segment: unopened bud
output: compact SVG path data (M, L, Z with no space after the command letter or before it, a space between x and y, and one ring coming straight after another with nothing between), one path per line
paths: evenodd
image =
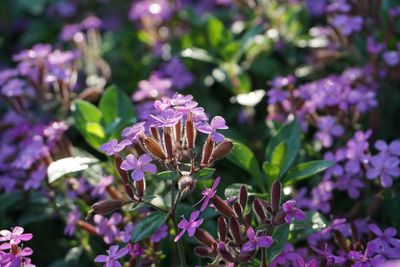
M190 120L189 118L186 122L186 125L185 129L186 133L186 138L187 148L189 149L193 149L194 147L196 136L196 131L194 125L193 120L191 120L191 116L189 115Z
M280 225L285 223L285 219L284 219L286 215L286 213L282 211L280 212L273 217L272 222L275 225Z
M261 220L262 221L266 219L267 217L263 206L261 202L258 198L255 198L253 202L253 209L254 211Z
M247 189L243 184L240 188L239 197L239 202L242 207L242 210L245 210L248 199L248 194Z
M255 256L256 250L252 251L246 252L240 252L239 256L238 257L238 261L241 262L246 263Z
M172 135L171 129L169 127L164 129L164 141L165 149L167 153L167 158L169 159L173 159L174 157L174 147Z
M150 127L150 131L153 138L157 141L161 140L160 139L159 132L157 128L155 127Z
M175 138L176 142L180 144L182 141L182 124L180 120L175 126Z
M224 141L217 145L214 149L211 156L210 161L211 162L218 160L227 156L231 151L233 147L233 142L229 140L224 140Z
M166 161L166 157L165 153L159 144L156 140L150 137L146 137L144 140L144 144L146 149L154 156L162 161Z
M116 168L119 174L123 184L125 184L129 183L129 179L128 175L126 171L121 169L120 167L122 163L122 159L120 155L119 154L115 154L114 156L114 160Z
M189 193L193 191L196 185L196 181L190 176L184 175L180 177L178 181L178 187L180 191L184 194Z
M241 245L242 244L242 240L240 232L240 228L239 223L236 218L232 217L231 219L230 217L230 225L229 223L230 228L230 232L237 245Z
M273 214L276 214L279 210L280 205L281 189L281 184L279 180L277 180L272 184L271 195L271 203Z
M211 257L215 256L215 253L213 249L208 247L202 246L196 246L194 249L194 253L200 257Z
M218 219L218 233L219 239L220 241L224 241L226 240L227 226L225 218L223 216L219 216Z
M206 231L200 228L197 228L194 237L200 242L206 246L212 248L213 244L216 243L216 240Z
M222 259L223 259L228 262L234 262L236 261L234 255L229 251L228 251L224 242L219 242L218 245L218 252Z
M249 213L245 214L244 219L245 224L247 225L251 225L252 218L252 214L251 212L247 212Z
M215 196L211 198L211 201L217 210L225 216L229 218L231 217L235 217L235 213L233 209L227 205L224 201L217 196Z
M135 188L130 184L124 184L124 187L125 191L130 199L132 200L136 200L135 193Z
M93 211L97 214L107 214L112 212L122 207L122 201L118 200L102 200L98 202L97 202L94 204L92 206Z
M243 222L244 218L243 217L243 211L241 205L237 202L236 201L233 205L233 208L237 216L237 218L241 221L239 222Z
M138 196L140 200L141 199L144 197L145 189L146 186L145 179L143 179L141 180L135 181L135 185L137 196Z
M206 166L209 164L210 158L212 154L214 147L214 142L211 138L207 138L206 142L204 144L203 148L201 164L202 166Z

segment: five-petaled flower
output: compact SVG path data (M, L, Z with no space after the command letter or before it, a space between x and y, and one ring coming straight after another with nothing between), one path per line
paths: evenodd
M197 228L202 224L203 220L203 218L198 219L200 220L196 220L198 217L200 213L200 212L196 210L197 211L195 211L191 213L189 221L188 221L183 217L178 226L178 227L183 230L175 237L174 241L177 242L183 235L187 230L189 236L192 237L195 233Z
M1 230L0 233L0 242L8 242L1 245L0 246L0 250L3 250L10 249L12 245L17 245L21 243L21 241L28 241L32 239L32 234L28 233L24 234L24 228L20 227L21 226L17 226L12 229L12 231L6 230Z
M181 119L183 115L183 113L173 110L175 109L168 108L160 113L158 116L152 115L153 114L150 115L153 120L153 125L156 127L171 127L177 124Z
M294 219L298 220L302 220L306 217L305 216L304 212L294 206L296 206L296 201L294 200L289 200L282 205L282 207L285 213L285 218L286 223L291 223Z
M220 177L217 177L213 184L212 188L206 188L206 189L202 191L203 198L199 201L199 203L203 200L204 200L202 205L200 209L200 211L204 211L208 205L209 202L211 198L212 198L215 196L217 187L220 181Z
M215 131L221 129L228 129L228 126L227 126L224 118L220 116L216 116L212 119L210 124L204 121L197 123L196 126L197 130L203 133L209 134L211 137L213 141L218 143L223 141L225 136Z
M118 245L112 245L107 252L108 255L99 255L95 258L95 262L102 263L106 263L102 266L107 267L121 267L121 265L118 260L120 258L124 257L129 252L129 248L127 247L123 248L119 250L119 249Z
M376 245L374 248L376 249L375 252L380 253L380 250L384 250L387 248L393 247L400 248L400 239L395 238L397 231L394 227L391 227L387 228L383 231L376 225L371 223L368 227L371 232L377 237L368 243Z
M99 147L100 150L104 152L109 156L111 156L118 153L124 149L124 148L132 143L130 140L125 139L118 143L119 142L115 139L113 139L103 144Z
M249 241L245 243L241 249L241 251L245 253L253 251L257 249L257 247L269 247L273 244L274 240L269 236L258 236L252 227L249 227L246 232L247 238L248 236Z
M149 163L153 160L152 159L149 155L145 154L141 155L138 159L133 155L129 154L126 158L121 164L120 168L125 171L134 170L131 174L132 179L136 181L142 180L144 177L144 172L156 173L157 169L155 164Z

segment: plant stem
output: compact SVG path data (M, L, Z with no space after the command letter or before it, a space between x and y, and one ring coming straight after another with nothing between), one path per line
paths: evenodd
M174 226L175 232L176 233L179 231L178 226L176 219L176 208L181 198L181 192L179 191L177 196L175 200L175 183L176 182L172 181L171 188L171 211L170 209L169 215L172 220ZM177 242L177 247L181 265L182 267L186 267L186 261L183 247L180 239Z

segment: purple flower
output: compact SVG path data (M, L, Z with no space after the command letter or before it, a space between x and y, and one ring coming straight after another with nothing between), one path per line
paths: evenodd
M285 100L289 97L289 93L286 91L279 88L274 88L267 91L268 98L268 103L271 104L275 104L280 103Z
M25 87L25 83L23 80L17 79L11 79L2 86L1 91L2 95L6 97L14 97L21 96L23 93L23 88Z
M363 267L378 266L385 261L384 257L380 255L375 255L375 251L377 250L375 244L369 243L366 249L365 250L364 254L358 251L351 251L348 253L348 257L355 262L352 266L353 267Z
M396 51L385 51L383 54L383 58L386 63L390 66L393 67L399 64L400 62L400 52Z
M171 80L173 85L179 90L183 89L189 85L193 82L193 77L191 73L187 71L187 70L184 65L178 58L174 57L169 62L165 64L161 67L160 71L163 77L168 78Z
M179 228L183 230L175 237L174 241L176 242L182 237L185 232L188 232L188 235L191 237L195 234L196 230L203 222L203 218L201 218L198 220L196 220L200 214L200 211L195 211L191 213L189 221L187 221L182 215L182 219L178 225L178 229Z
M333 252L328 251L328 246L325 242L325 245L324 250L323 250L313 247L310 248L315 251L318 254L326 259L328 266L332 266L335 264L343 264L346 260L346 259L340 256L337 256L332 253Z
M257 236L256 233L252 227L251 226L247 229L246 234L249 240L249 241L244 244L241 249L242 252L249 252L253 251L257 249L257 247L270 247L274 241L270 236Z
M115 213L109 218L111 219L108 219L101 215L97 214L94 217L94 221L97 225L96 230L99 235L103 236L104 242L107 244L111 244L118 234L119 232L117 225L122 222L122 217L120 213Z
M377 225L373 224L369 224L368 226L369 230L377 237L375 239L369 242L369 244L373 244L377 246L373 247L375 248L374 252L379 253L383 252L384 251L389 248L395 247L396 248L400 248L400 239L395 238L397 231L394 227L392 227L386 228L383 232Z
M119 250L119 249L118 245L112 245L107 251L107 255L99 255L96 257L94 261L100 263L106 263L102 266L107 267L121 267L121 265L118 261L118 259L124 257L129 252L129 248L127 247L123 248Z
M125 171L134 170L131 174L132 179L136 181L142 180L144 177L144 172L156 173L157 169L155 164L149 163L153 160L152 159L149 155L145 154L141 155L138 159L133 155L129 154L126 158L121 164L120 168Z
M224 118L220 116L215 116L211 121L210 125L206 122L200 122L196 124L196 126L197 130L203 133L208 134L209 134L214 142L221 142L224 140L224 136L221 134L216 132L216 130L221 129L228 129L228 126L226 126L226 123Z
M303 258L304 257L299 256L296 260L298 267L317 267L317 261L315 260L310 260L310 261L306 263Z
M391 177L396 177L400 175L400 170L399 166L400 162L399 158L379 155L372 157L370 162L372 166L368 168L366 175L368 179L375 179L376 177L380 177L380 181L382 186L386 188L390 188L393 182Z
M142 133L144 133L145 129L144 124L145 126L146 122L140 122L124 129L121 134L123 137L131 141L131 142L135 142Z
M392 141L389 145L384 141L383 140L379 140L375 142L375 148L385 155L388 156L400 156L400 141L396 140Z
M161 241L163 239L168 236L168 227L166 224L162 224L159 229L151 236L151 240L153 243L157 243Z
M111 185L113 183L114 177L110 175L106 176L102 176L99 180L95 187L91 192L91 196L94 197L101 197L103 196L105 192L107 187Z
M160 113L158 116L152 115L153 114L150 115L153 120L153 125L156 127L171 127L176 125L181 119L183 115L183 113L173 110L175 109L168 108Z
M144 253L145 249L144 247L140 247L140 244L138 243L133 244L129 243L128 245L129 249L129 254L130 256L135 258L140 256Z
M381 43L376 42L374 38L370 36L369 36L367 40L367 49L370 54L379 54L385 47L385 45Z
M275 267L279 265L282 266L291 266L289 262L292 262L293 265L295 265L298 257L300 257L300 256L296 251L295 253L294 248L292 244L288 243L285 246L284 251L281 253L271 262L270 267Z
M41 183L45 178L47 174L47 169L42 163L37 169L33 170L29 178L24 184L24 190L27 191L30 189L37 189L39 188Z
M362 27L363 21L362 17L358 16L351 16L344 14L338 14L332 19L331 24L336 28L340 30L343 35L348 36L356 32L360 31Z
M367 164L369 160L370 156L366 152L369 147L368 139L372 132L369 130L365 132L359 131L355 133L354 137L347 142L347 147L346 156L348 160L345 165L345 169L347 172L355 174L361 171L360 163L363 164Z
M333 140L332 136L333 137L338 137L342 136L344 132L344 128L336 123L336 118L332 116L326 116L322 117L319 117L317 123L317 124L319 130L316 134L316 139L320 141L324 147L328 147L332 146Z
M172 83L170 79L160 78L158 74L154 73L150 76L149 80L143 80L139 82L138 87L139 91L138 89L132 96L132 98L135 102L139 102L148 99L152 99L160 97L169 94L171 89Z
M217 187L220 181L220 177L217 177L214 182L212 188L206 188L206 189L202 191L203 198L199 201L199 203L204 200L204 201L200 209L201 212L205 210L206 209L211 198L212 198L215 196Z
M294 206L296 206L296 201L294 200L290 200L282 204L282 207L285 212L285 219L286 223L290 224L294 219L299 220L304 220L305 216L304 212Z
M104 152L109 156L111 156L118 153L123 150L126 146L130 145L132 142L128 140L122 140L119 144L118 141L115 139L113 139L103 144L99 147L100 150Z
M73 236L75 232L76 226L77 221L80 219L81 215L81 214L78 208L75 207L72 211L69 212L67 216L67 220L66 225L64 230L64 234L69 236Z
M133 223L129 222L129 223L125 225L124 230L119 233L119 238L122 242L127 243L131 240L133 229L134 231L135 225Z
M80 23L83 29L98 29L102 26L102 22L98 17L91 15L87 17Z
M24 228L20 227L21 226L17 226L13 228L12 227L12 231L6 230L1 230L0 233L0 242L8 242L1 245L0 246L0 250L3 250L10 249L12 245L17 245L21 243L21 241L28 241L32 239L32 234L28 233L24 234Z
M344 175L337 178L337 180L336 185L338 189L343 191L347 191L347 193L351 199L355 199L359 198L360 194L360 189L364 188L364 184L360 179L359 177L355 176L348 175Z
M139 20L148 17L154 23L159 24L163 21L168 19L171 16L172 12L169 2L166 0L142 0L138 1L133 1L131 8L129 12L129 19L133 21Z

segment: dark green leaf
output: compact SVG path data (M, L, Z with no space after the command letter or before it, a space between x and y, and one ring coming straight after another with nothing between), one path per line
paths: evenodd
M132 243L135 243L140 241L150 236L155 233L166 220L167 218L166 214L160 211L155 211L148 216L139 221L139 222L134 229L132 233Z
M302 163L296 166L289 170L289 171L286 175L283 180L283 185L288 185L320 173L328 168L333 166L333 162L324 160L316 160L314 161L313 161Z
M245 186L248 192L248 195L254 195L255 193L255 192L252 186L245 184L239 183L235 183L233 184L232 184L225 189L224 194L226 198L237 197L240 191L241 186Z
M1 194L0 197L0 203L1 203L0 207L0 211L5 210L9 207L13 206L15 204L21 199L22 199L22 195L21 192L16 191L14 192L13 192L5 194Z
M287 147L285 155L282 166L280 172L280 176L284 175L291 166L296 158L301 144L301 133L299 125L296 119L284 126L280 129L276 136L275 136L270 140L266 149L265 156L267 161L272 162L272 157L273 153L276 148L282 141L286 141L286 147Z
M279 226L274 230L274 231L272 235L274 242L271 247L270 246L267 250L267 262L269 263L273 260L283 251L288 240L289 232L289 226L288 224L284 224Z
M297 241L305 239L310 235L323 229L328 226L328 222L324 216L321 213L313 211L306 211L305 214L306 215L304 220L300 221L294 220L290 226L290 234L291 242L297 242Z
M156 174L157 178L164 180L174 180L179 178L177 174L175 172L169 171L164 171Z
M241 143L237 141L233 141L234 146L231 152L227 158L234 163L246 171L254 177L258 183L260 187L264 192L266 191L263 176L259 167L258 162L252 151L248 147Z
M116 120L119 121L119 127L124 127L128 123L132 122L135 117L135 111L131 101L128 96L114 85L112 85L106 90L99 103L99 107L103 114L103 118L105 125L109 125L115 122Z
M215 171L215 169L213 168L203 168L198 171L199 172L194 173L193 178L197 179L198 180L202 180L207 179L211 177Z

